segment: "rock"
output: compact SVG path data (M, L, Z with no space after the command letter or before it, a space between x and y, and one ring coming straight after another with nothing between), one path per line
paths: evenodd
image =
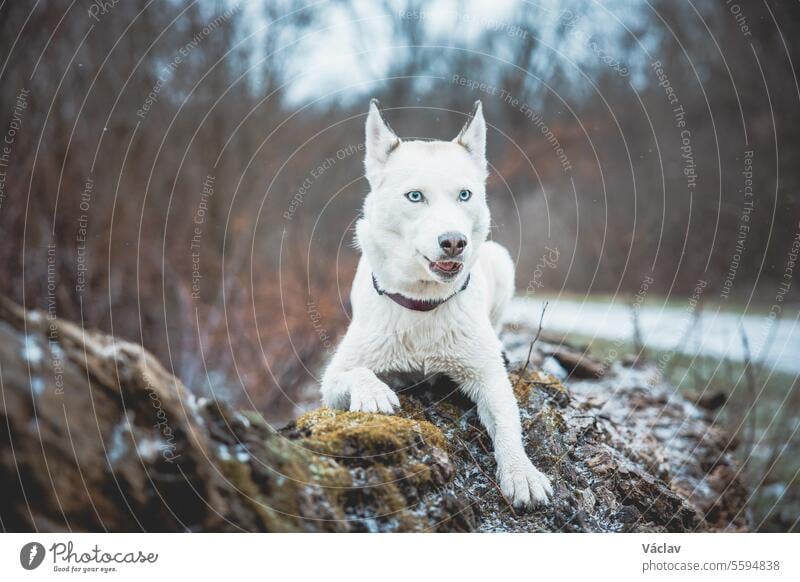
M401 390L402 409L396 417L319 409L305 414L282 430L275 430L255 411L233 411L226 404L198 399L140 346L32 312L0 299L0 415L6 428L0 438L0 482L3 488L0 511L5 529L20 531L528 531L706 531L747 529L746 492L739 481L726 436L697 408L659 380L653 370L613 366L601 378L564 383L529 366L525 371L512 359L512 382L520 404L527 451L538 467L551 476L556 494L551 504L531 511L512 510L498 490L490 441L471 404L445 380ZM543 362L546 353L537 349L531 362Z
M587 378L595 379L600 378L605 374L606 370L600 363L594 361L584 352L573 350L560 346L545 353L545 355L552 356L564 369L567 373L569 377L586 379Z
M706 390L700 393L693 391L686 394L687 399L695 403L698 407L711 412L718 410L727 402L727 395L720 391L708 391Z

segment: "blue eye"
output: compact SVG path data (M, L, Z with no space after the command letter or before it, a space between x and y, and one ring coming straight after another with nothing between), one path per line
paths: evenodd
M422 201L424 197L420 191L414 190L416 191L411 191L406 193L405 195L408 200L414 203L417 203Z
M464 201L466 201L470 199L472 195L472 191L465 189L464 189L460 191L459 196L459 200Z

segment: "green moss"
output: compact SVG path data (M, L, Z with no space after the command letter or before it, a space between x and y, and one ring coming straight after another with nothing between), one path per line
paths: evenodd
M526 405L535 386L546 386L550 390L554 390L568 394L566 387L555 377L536 370L526 370L524 376L517 372L510 373L510 380L512 384L515 396L520 405Z
M254 482L249 465L245 463L230 461L220 462L220 469L233 487L244 495L248 501L249 508L256 513L264 524L267 531L284 532L295 532L302 531L301 524L297 517L297 513L286 511L283 505L274 505L281 500L268 499L263 496L261 491ZM280 507L280 511L273 508Z
M528 401L533 388L533 384L527 377L523 378L515 374L511 374L510 378L513 388L514 394L519 404L522 405L527 404Z
M297 419L296 426L300 433L306 435L297 445L305 447L310 451L330 455L327 459L338 466L349 467L360 475L361 484L351 488L349 494L359 496L361 505L386 524L387 529L399 531L423 531L429 522L424 512L415 511L421 493L434 487L441 482L443 469L436 455L431 455L434 449L447 450L447 442L441 430L430 423L415 417L421 416L422 411L406 402L400 416L341 411L323 408L308 413Z
M431 468L425 464L420 462L409 465L409 479L417 486L430 482L432 479L432 475Z
M306 531L312 518L316 529L347 530L362 519L381 521L387 531L422 531L428 522L425 511L418 511L418 501L424 492L441 485L452 470L445 454L436 451L446 451L446 440L440 429L419 418L338 411L322 408L303 415L297 420L290 439L274 432L257 415L241 413L246 422L238 422L231 413L227 417L238 432L237 437L246 444L250 457L244 461L221 454L218 458L218 466L231 487L246 498L246 511L259 520L267 531ZM404 415L419 416L423 411L401 411ZM354 506L360 508L355 515L351 510Z
M354 483L347 468L328 457L315 454L299 443L263 430L258 419L249 418L255 430L248 430L248 449L253 457L247 461L231 459L218 460L218 466L229 484L245 496L249 509L259 516L267 531L306 531L307 518L319 517L327 519L331 529L336 529L346 518L344 507L346 495ZM312 500L321 515L308 515L308 507Z
M429 447L437 447L446 451L446 440L441 430L426 421L386 415L333 410L326 408L321 408L301 416L296 423L299 430L309 432L310 436L302 441L314 452L341 457L352 457L356 456L364 458L381 457L393 462L406 460L410 448Z
M399 487L399 481L404 478L404 471L400 471L400 475L390 467L381 465L376 465L372 474L375 488L378 494L376 497L377 501L376 508L378 512L385 515L399 512L406 508L407 502Z

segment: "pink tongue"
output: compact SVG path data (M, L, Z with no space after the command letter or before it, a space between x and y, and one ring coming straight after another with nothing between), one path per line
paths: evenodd
M443 270L447 271L451 271L455 269L457 265L457 263L449 261L446 261L442 262L438 262L437 265Z

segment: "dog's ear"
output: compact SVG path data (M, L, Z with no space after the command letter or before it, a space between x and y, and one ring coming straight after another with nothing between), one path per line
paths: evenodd
M376 184L378 175L386 163L391 152L400 144L400 140L384 120L381 115L378 101L372 98L366 122L365 155L365 174L372 185Z
M486 167L486 125L482 110L482 102L479 100L475 102L473 110L464 126L458 135L453 141L464 147L481 166L485 171Z

